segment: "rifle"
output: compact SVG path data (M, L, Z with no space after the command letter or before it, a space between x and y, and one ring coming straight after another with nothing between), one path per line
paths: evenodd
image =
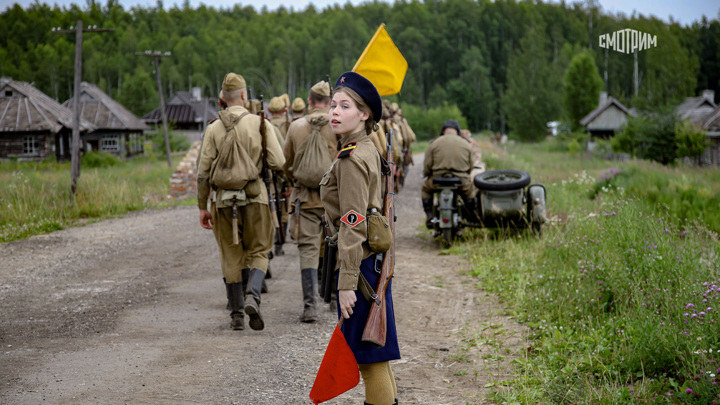
M299 239L299 231L300 213L300 209L301 203L300 198L296 198L295 203L294 212L295 220L293 234L293 239L297 242Z
M260 127L262 154L262 170L261 170L263 181L265 184L268 196L269 204L272 216L273 226L277 231L281 226L277 215L275 202L271 195L272 195L270 185L272 174L267 161L267 152L266 131L263 100L263 95L259 95L260 107L259 115L261 119Z
M393 134L391 129L388 133L387 160L390 169L388 173L383 173L386 177L386 191L383 204L383 213L388 219L393 237L390 248L383 255L380 276L375 292L379 300L370 302L370 310L362 336L362 341L375 345L379 347L384 347L386 341L387 327L387 312L385 296L388 285L394 274L395 252L394 253L395 231L395 220L394 195L395 165L392 146Z

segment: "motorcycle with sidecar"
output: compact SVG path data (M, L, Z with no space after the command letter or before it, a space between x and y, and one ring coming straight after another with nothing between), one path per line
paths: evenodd
M527 172L511 169L500 169L479 173L473 179L475 193L474 206L466 207L461 194L460 186L463 180L457 177L439 177L432 179L439 189L433 194L432 218L428 223L434 231L436 236L441 236L445 245L451 245L455 238L462 234L463 228L529 228L537 238L542 236L542 226L546 221L546 190L544 185L539 183L531 184L531 177Z

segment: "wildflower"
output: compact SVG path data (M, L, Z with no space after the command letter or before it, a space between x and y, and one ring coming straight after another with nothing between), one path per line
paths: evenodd
M709 307L705 310L708 312L712 311L714 309L711 307Z
M694 307L694 304L690 303L686 305L686 309L688 309Z
M660 324L661 326L665 326L665 322L661 322Z
M696 318L698 315L695 313L694 313L689 317L694 318Z
M688 317L690 314L686 312L687 313L682 314L686 317Z
M687 388L686 390L686 394L693 394L694 392L691 388Z
M707 314L705 312L701 311L699 314L699 316L704 316Z

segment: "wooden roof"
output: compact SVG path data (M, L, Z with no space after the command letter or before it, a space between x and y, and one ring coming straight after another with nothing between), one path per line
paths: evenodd
M169 122L186 123L202 123L218 117L217 112L209 102L209 99L203 98L194 98L191 92L183 91L177 91L165 104L165 108L166 116ZM161 112L159 107L145 115L142 119L146 122L161 122Z
M714 111L707 115L702 123L702 129L708 132L716 133L720 132L720 105Z
M92 84L82 81L80 95L80 114L83 119L93 123L99 129L142 131L149 130L148 126L123 106L114 100L99 88ZM72 110L75 98L73 97L66 101L63 105Z
M702 96L696 97L688 97L676 108L675 112L682 120L688 120L693 123L702 124L709 113L711 113L717 106L711 96L704 94Z
M617 100L612 97L607 97L604 103L602 103L580 120L580 124L586 128L589 124L602 113L606 110L612 106L616 107L627 115L632 116L636 116L636 113L628 109Z
M15 81L9 78L0 78L0 132L23 132L46 131L57 133L64 127L72 129L73 125L73 115L71 110L56 101L26 82ZM80 118L80 132L91 132L96 129L93 124Z

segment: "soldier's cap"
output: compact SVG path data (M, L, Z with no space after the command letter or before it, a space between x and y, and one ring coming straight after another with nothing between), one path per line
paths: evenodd
M445 121L441 130L440 133L442 135L446 128L451 128L456 129L458 135L462 134L461 133L460 125L459 125L458 121L453 119L448 119L450 120Z
M319 81L319 82L312 86L311 90L319 96L328 97L330 96L330 84L325 81Z
M222 84L222 90L228 92L235 91L246 87L246 83L244 78L242 76L232 72L231 72L226 75Z
M397 112L399 110L399 106L398 103L394 102L391 105L391 109L393 112Z
M286 93L280 96L280 97L283 102L283 105L286 107L290 107L290 102L289 95Z
M224 101L224 95L222 90L220 90L218 97L218 99L220 99Z
M335 89L342 86L347 87L355 91L365 102L369 107L372 113L374 122L378 122L382 117L382 101L376 87L369 80L357 73L350 71L342 74L335 83Z
M272 97L268 106L268 110L272 113L276 113L282 111L286 106L286 105L281 97Z
M387 99L383 99L382 102L384 107L389 109L391 106L391 104L389 100Z
M299 97L298 97L294 99L292 103L291 108L293 112L301 112L305 110L306 106L305 102Z

